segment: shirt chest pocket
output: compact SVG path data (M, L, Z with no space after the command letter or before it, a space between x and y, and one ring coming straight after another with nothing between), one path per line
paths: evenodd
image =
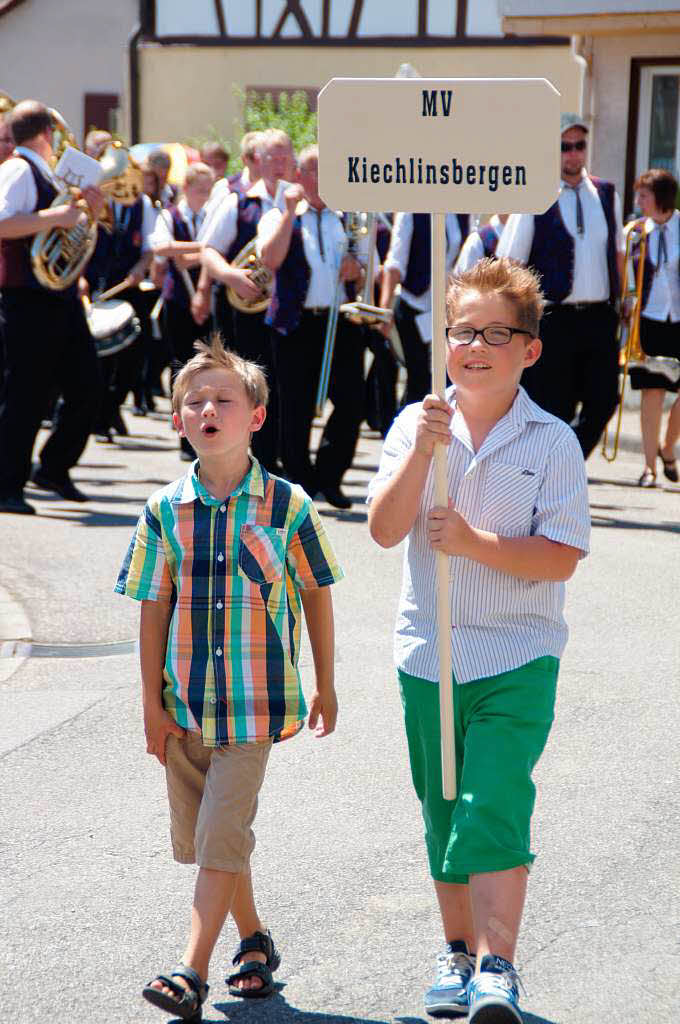
M482 514L485 525L502 536L524 536L530 534L540 482L540 477L537 472L520 466L501 463L489 465L487 479L483 491Z
M258 585L280 581L283 576L285 557L285 530L254 524L243 524L240 531L238 562L238 576Z

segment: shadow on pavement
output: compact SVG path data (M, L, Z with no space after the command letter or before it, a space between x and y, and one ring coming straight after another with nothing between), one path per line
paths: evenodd
M232 1024L243 1024L259 1022L281 1024L391 1024L387 1020L376 1018L365 1018L325 1012L316 1012L302 1011L288 1003L280 992L284 985L278 984L274 995L264 1000L258 1000L226 1002L216 1002L213 1008L225 1016L203 1016L203 1024L224 1024L225 1019ZM410 1021L414 1024L424 1024L420 1018L398 1018L399 1020Z
M116 513L87 511L81 506L73 507L71 514L59 514L66 510L60 509L46 509L47 514L42 517L43 519L67 521L76 525L86 527L121 526L135 527L138 522L139 515L118 514Z
M321 516L332 518L346 522L367 522L367 512L353 512L330 508L330 509L317 507L317 510Z
M661 531L661 532L680 533L680 524L668 522L659 523L647 522L642 522L631 520L621 520L595 513L592 517L592 523L593 527L615 528L626 530Z

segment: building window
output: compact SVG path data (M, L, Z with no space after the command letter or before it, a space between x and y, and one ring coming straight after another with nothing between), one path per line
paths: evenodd
M113 132L117 132L119 128L119 98L118 94L86 93L84 97L84 134L94 128Z

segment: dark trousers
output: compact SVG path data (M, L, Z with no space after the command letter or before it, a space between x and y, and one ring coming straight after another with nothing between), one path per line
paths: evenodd
M141 331L133 343L118 353L101 359L101 373L103 384L103 396L97 417L96 433L106 434L129 392L133 392L136 405L143 406L146 398L144 377L150 346L154 344L152 337L149 316L155 300L154 293L141 291L137 288L129 288L116 297L131 304L140 323Z
M541 357L535 365L525 370L521 382L533 400L547 411L570 423L574 421L579 401L581 406L574 429L586 459L597 444L606 425L616 408L618 400L618 350L616 341L617 315L613 306L604 302L571 306L567 304L548 307L542 319L539 332L543 345Z
M299 327L287 336L272 331L281 416L281 450L284 467L291 480L302 485L311 495L326 485L337 487L353 459L364 409L363 349L365 344L360 330L339 316L329 386L329 396L334 408L324 428L314 467L310 461L309 442L323 355L328 315L303 312Z
M54 427L40 454L41 469L51 479L62 480L83 452L93 425L101 388L98 360L81 304L77 299L41 289L4 289L0 303L0 331L3 336L4 370L0 387L0 498L20 494L30 474L33 447L43 417L56 385L62 397Z
M168 300L164 304L162 316L164 336L167 340L172 356L171 378L173 382L178 370L196 354L194 347L195 342L202 339L206 341L210 331L209 321L201 325L197 324L191 314L190 309L177 302Z
M370 427L385 436L395 417L397 409L396 398L396 386L398 374L398 365L386 338L374 328L366 327L362 329L366 343L373 354L373 361L366 377L366 419Z
M232 309L231 348L245 359L255 362L264 370L269 388L269 396L266 419L261 430L253 433L251 443L253 453L269 472L275 473L279 450L280 418L271 332L264 322L265 313L248 314Z
M406 389L401 399L401 406L420 401L432 391L431 376L431 352L429 344L424 343L415 322L418 312L398 295L394 307L394 319L403 349L407 376Z

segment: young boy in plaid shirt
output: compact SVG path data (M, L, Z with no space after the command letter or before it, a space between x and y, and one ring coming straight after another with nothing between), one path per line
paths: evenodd
M227 978L231 995L256 999L271 994L279 955L255 908L249 865L255 839L251 828L272 743L292 737L302 728L306 709L297 666L303 610L315 664L316 688L310 705L309 726L320 738L334 731L337 709L333 677L334 630L329 585L343 577L313 504L303 490L267 473L248 452L251 434L262 427L266 414L267 384L260 368L223 348L217 335L179 372L173 387L173 418L176 427L199 455L186 475L154 493L145 506L119 576L115 591L141 601L140 653L147 750L166 767L174 859L182 863L198 863L189 939L178 967L147 984L142 994L152 1004L186 1020L199 1021L206 996L209 961L227 915L231 912L242 938L233 961L239 968Z

